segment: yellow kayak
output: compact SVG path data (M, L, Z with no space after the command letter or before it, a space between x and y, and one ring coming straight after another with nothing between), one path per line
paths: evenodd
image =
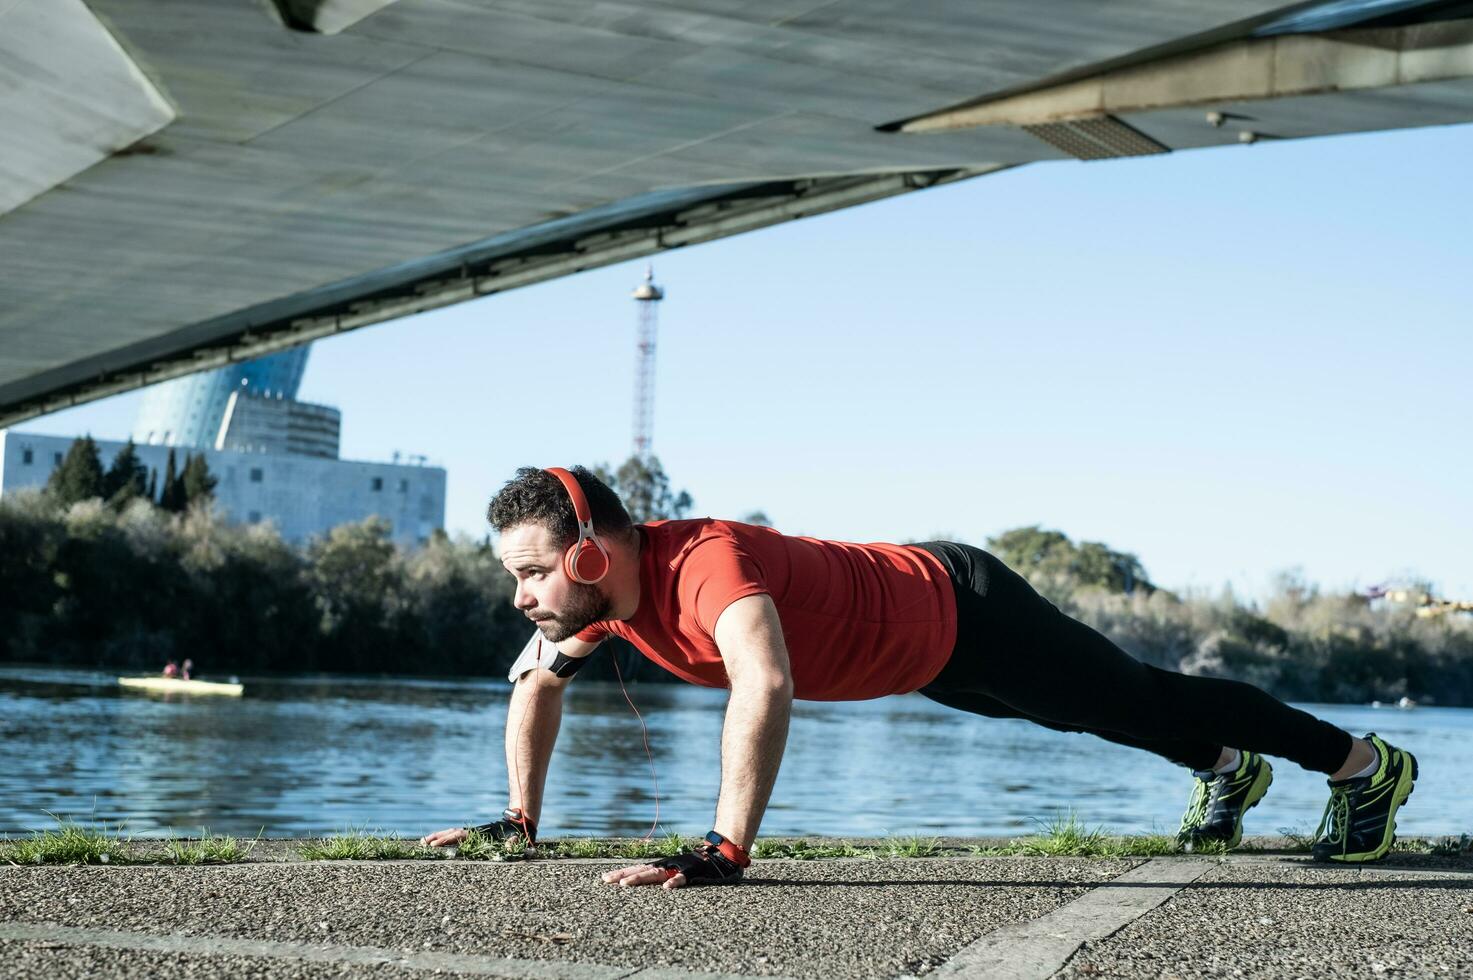
M118 677L118 684L124 687L142 689L158 692L173 692L193 694L211 694L240 696L243 692L243 684L237 683L214 682L191 679L187 680L158 676L145 676L143 677Z

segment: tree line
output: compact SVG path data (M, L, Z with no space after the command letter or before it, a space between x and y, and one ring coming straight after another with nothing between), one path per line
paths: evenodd
M300 547L288 544L270 524L232 524L212 506L213 478L197 455L152 488L126 446L106 471L80 439L43 492L6 495L0 510L0 660L154 670L170 659L193 658L202 674L311 671L437 675L503 676L533 630L511 603L515 585L488 541L436 533L424 547L406 551L393 544L388 523L377 518L340 526ZM1231 594L1181 597L1152 583L1138 557L1097 542L1075 542L1059 531L1027 526L986 539L985 545L1065 611L1100 630L1144 662L1192 674L1247 680L1289 700L1340 702L1392 701L1403 695L1425 703L1473 706L1473 619L1462 615L1425 619L1394 605L1377 606L1360 595L1323 592L1295 577L1284 577L1265 603L1244 602ZM689 516L690 493L674 490L657 458L598 468L638 521ZM581 675L661 681L674 679L622 641L609 640ZM756 511L743 519L767 523Z
M1073 542L1061 532L1034 527L1014 529L987 540L986 548L1024 575L1042 593L1065 612L1101 631L1141 661L1183 673L1248 681L1286 700L1338 703L1393 702L1404 696L1429 705L1473 706L1473 617L1458 615L1423 618L1410 606L1377 602L1354 592L1325 592L1294 574L1281 575L1264 602L1243 602L1228 589L1217 595L1181 596L1150 583L1138 558L1096 542Z
M180 513L195 505L203 505L212 500L218 482L209 469L204 455L187 453L182 468L178 466L174 448L170 447L161 484L157 470L150 470L140 459L131 438L117 454L104 472L96 442L88 435L74 441L60 464L49 476L44 492L49 501L60 507L94 499L103 501L115 511L121 511L133 500L143 500L171 513Z
M95 442L87 437L75 442L42 491L6 495L0 508L0 660L154 670L170 659L193 658L201 675L261 671L503 676L534 628L511 604L516 582L502 567L489 541L436 532L422 548L404 550L393 544L389 522L377 517L337 527L299 547L284 541L271 523L243 525L230 521L212 505L216 483L202 455L188 455L180 468L171 451L162 482L148 473L129 442L104 471ZM650 456L597 470L622 495L636 522L685 516L691 505L690 493L673 490L659 460ZM609 640L584 677L639 679L671 679L622 640Z
M487 543L436 535L422 548L406 552L394 546L389 523L377 517L341 526L299 548L284 541L271 524L237 525L202 502L176 514L138 497L117 508L97 496L62 507L43 492L0 499L0 660L157 670L166 660L192 657L202 675L264 671L372 672L438 675L494 675L529 636L529 623L510 605L513 584Z

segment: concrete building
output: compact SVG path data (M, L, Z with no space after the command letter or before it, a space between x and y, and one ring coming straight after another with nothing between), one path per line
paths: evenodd
M212 447L218 450L291 454L337 459L339 454L340 414L337 409L327 406L298 402L283 397L251 392L244 387L230 393Z
M284 538L298 544L337 525L379 514L392 524L394 541L405 548L421 544L437 529L443 527L446 471L434 466L348 461L303 454L204 449L187 451L202 455L219 482L215 492L217 506L232 520L251 523L272 520ZM75 439L0 429L0 496L26 489L43 487ZM160 445L136 445L142 463L162 477L171 447ZM102 465L107 469L124 442L97 440ZM175 448L177 465L182 469L184 452Z
M162 479L170 449L176 452L176 465L181 472L186 453L202 455L217 480L216 503L229 519L246 523L273 522L285 539L299 544L340 524L378 515L392 523L394 542L405 547L417 546L443 525L446 473L442 468L423 465L423 457L410 456L408 464L363 462L339 460L341 417L337 408L296 401L310 348L304 347L169 381L148 389L132 434L141 462ZM69 448L73 438L7 432L0 472L0 493L44 485ZM123 442L98 441L103 466L107 469Z

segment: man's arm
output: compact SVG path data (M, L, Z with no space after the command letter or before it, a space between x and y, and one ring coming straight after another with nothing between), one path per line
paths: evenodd
M572 658L585 658L593 652L599 641L589 642L571 638L556 645L544 641L541 667L525 672L516 682L509 705L505 736L505 747L509 786L510 807L518 808L535 823L540 819L546 777L559 729L562 710L563 694L573 675L559 677L551 672L553 659L561 652Z
M505 747L509 786L509 808L519 808L535 824L540 818L546 776L560 726L563 692L572 679L572 674L560 677L552 673L550 668L559 651L570 657L583 658L591 654L600 641L589 642L571 638L556 645L543 640L540 666L526 670L516 680L509 704L505 735ZM421 843L430 846L449 846L457 844L466 837L466 828L448 828L422 838Z
M793 690L789 660L778 614L769 595L759 594L736 600L719 616L714 633L732 687L722 734L721 782L714 830L744 849L751 848L777 776L788 732Z
M752 845L778 773L788 731L793 691L789 659L777 611L769 595L759 594L736 600L719 616L713 633L730 681L731 690L722 734L722 775L714 830L746 851ZM665 870L644 864L605 873L603 881L627 886L662 883L667 888L681 887L687 882L684 873L667 878Z

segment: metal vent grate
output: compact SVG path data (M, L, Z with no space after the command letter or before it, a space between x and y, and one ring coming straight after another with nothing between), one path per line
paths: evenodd
M1167 153L1170 149L1114 116L1104 115L1096 117L1051 123L1022 126L1024 130L1063 151L1081 160L1105 159Z

